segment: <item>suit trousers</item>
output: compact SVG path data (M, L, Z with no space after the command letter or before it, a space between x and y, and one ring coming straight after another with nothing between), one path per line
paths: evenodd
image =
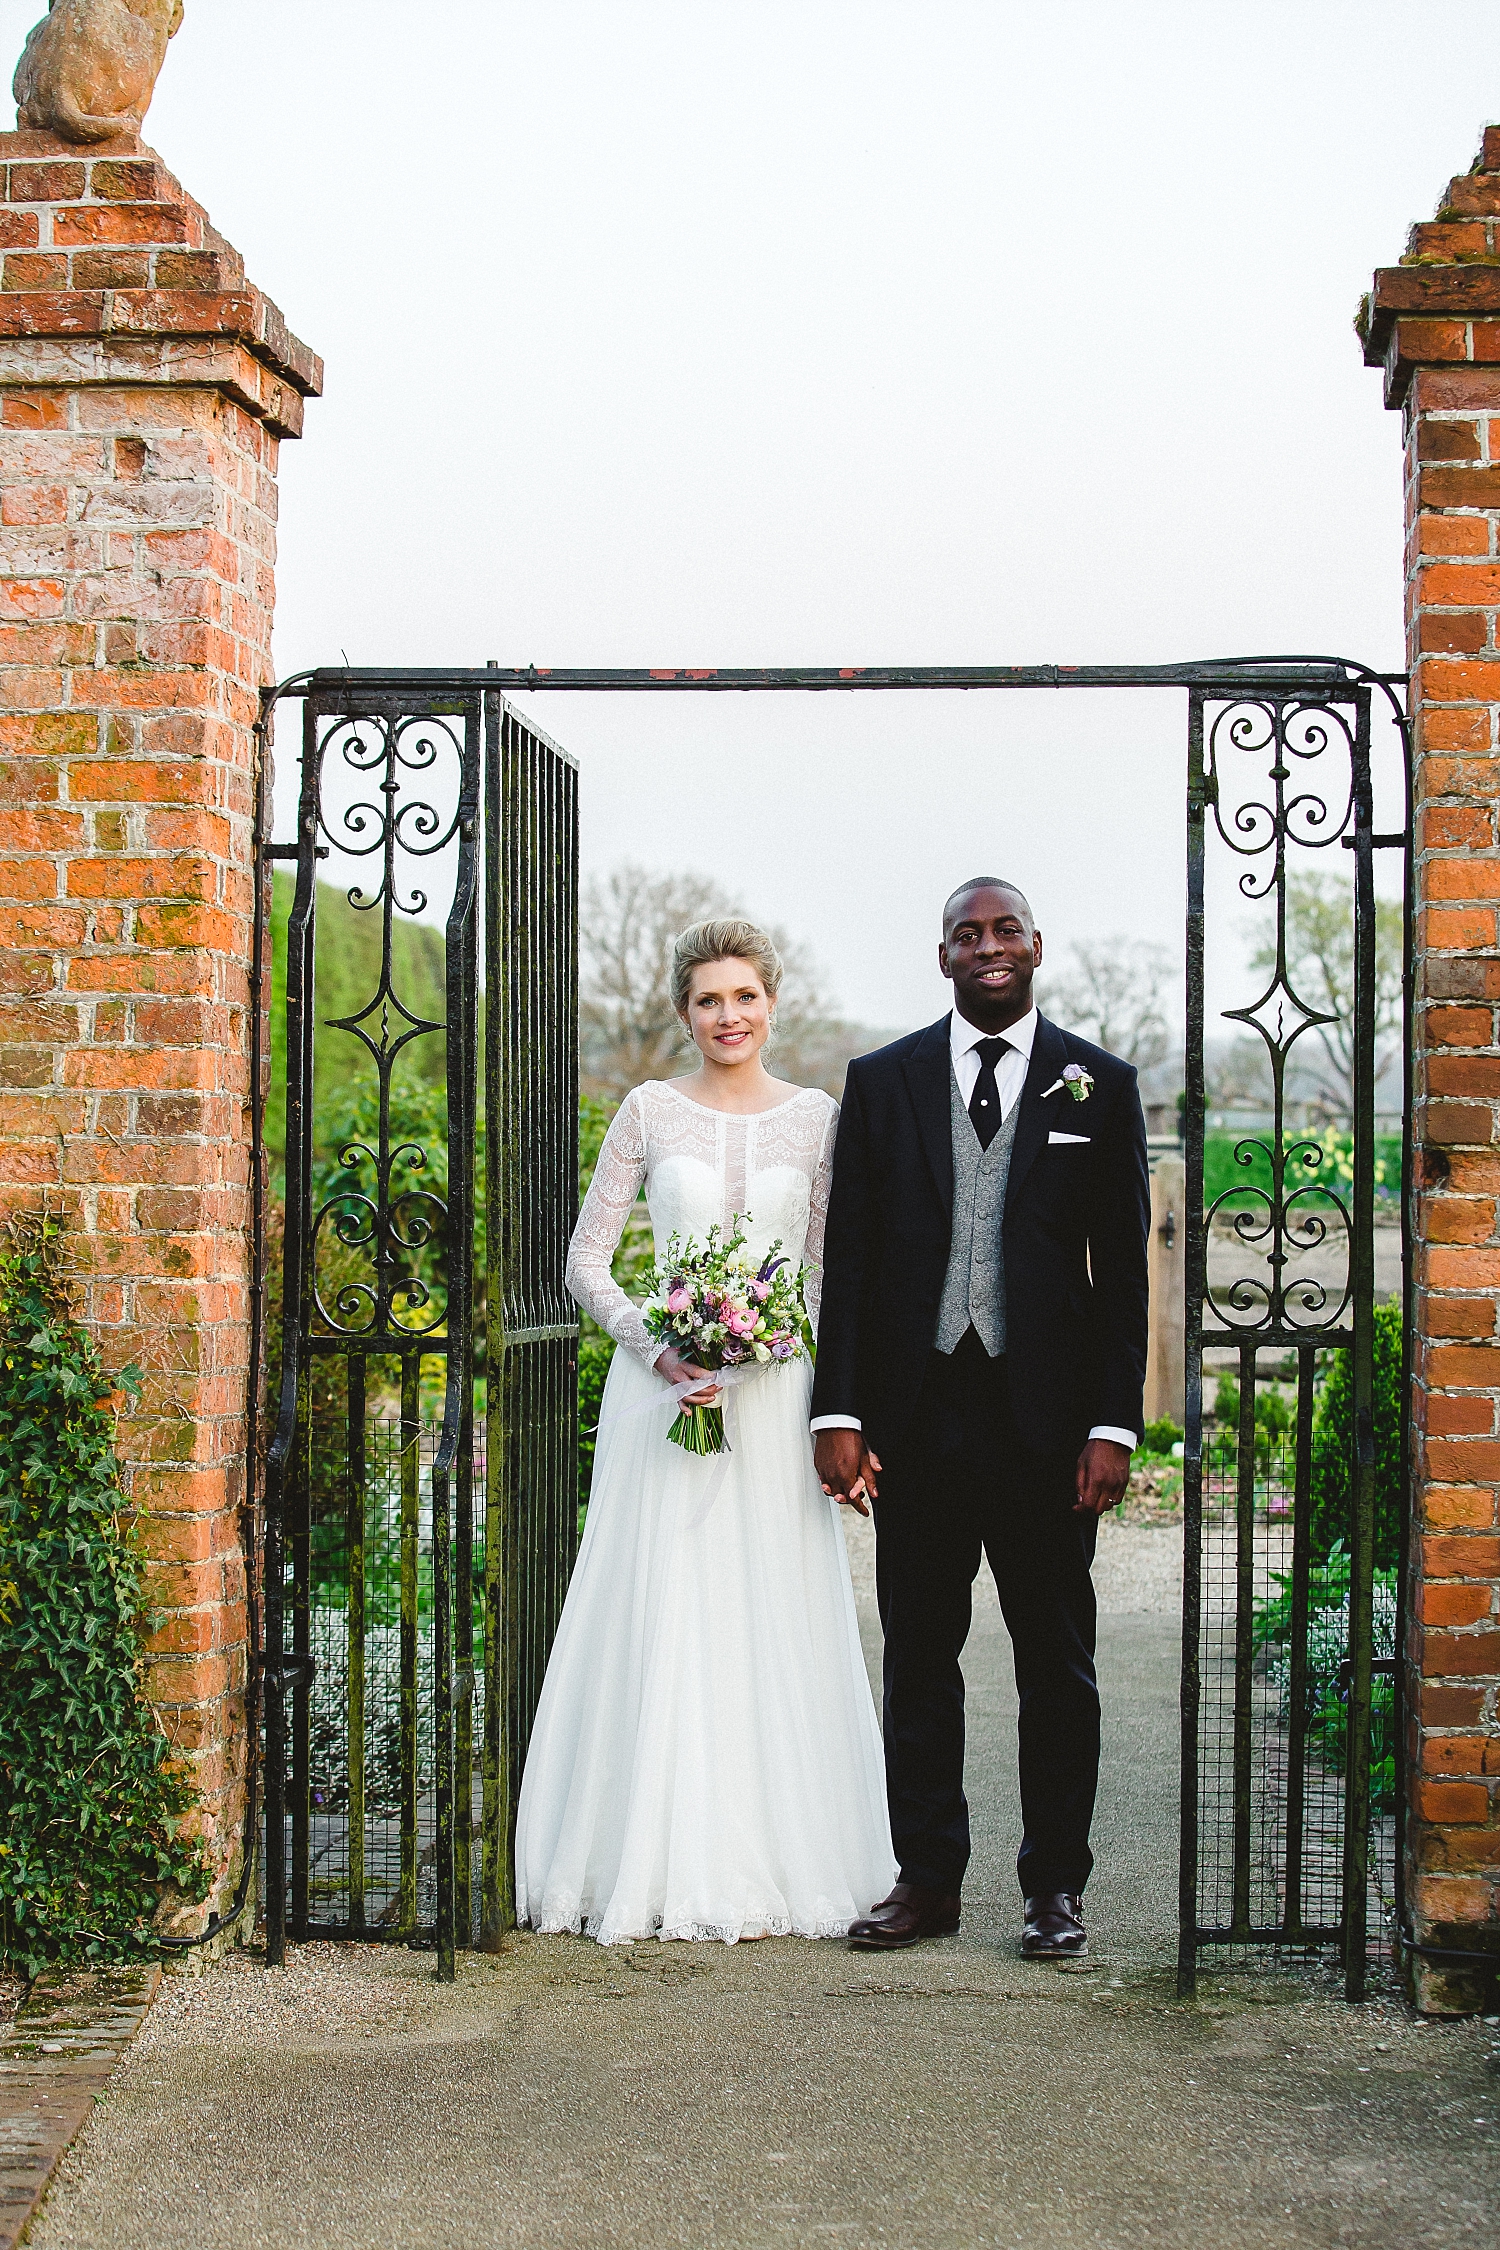
M885 1456L875 1505L878 1603L884 1633L883 1722L892 1835L903 1880L957 1893L970 1857L969 1815L963 1787L965 1688L959 1659L971 1626L972 1590L982 1554L988 1558L1012 1644L1019 1703L1019 1772L1024 1831L1017 1866L1022 1896L1083 1891L1093 1863L1089 1840L1099 1764L1100 1706L1094 1665L1096 1609L1091 1573L1098 1519L1074 1512L1076 1448L1043 1456L1020 1445L1011 1415L1003 1357L992 1361L971 1329L951 1355L931 1354L913 1423Z

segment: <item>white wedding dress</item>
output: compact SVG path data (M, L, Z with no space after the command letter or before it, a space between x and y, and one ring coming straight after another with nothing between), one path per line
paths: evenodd
M643 1181L660 1257L673 1233L698 1239L741 1214L757 1261L778 1237L791 1260L806 1260L808 1309L816 1324L823 1227L837 1107L823 1092L803 1089L774 1109L745 1119L711 1111L665 1081L636 1087L611 1122L572 1241L566 1278L574 1297L619 1343L605 1387L586 1527L538 1707L522 1782L516 1840L518 1920L544 1932L586 1932L602 1941L839 1935L889 1889L894 1876L879 1731L863 1661L839 1509L816 1480L808 1424L811 1371L806 1359L757 1371L734 1392L729 1455L699 1459L666 1439L673 1412L640 1311L611 1277L612 1256Z

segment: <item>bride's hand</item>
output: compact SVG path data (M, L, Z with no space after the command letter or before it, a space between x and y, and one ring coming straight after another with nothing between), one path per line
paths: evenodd
M699 1387L685 1394L682 1404L694 1406L711 1406L720 1398L720 1389L711 1372L682 1357L675 1349L668 1347L659 1354L653 1364L654 1370L674 1387L694 1378L700 1379Z

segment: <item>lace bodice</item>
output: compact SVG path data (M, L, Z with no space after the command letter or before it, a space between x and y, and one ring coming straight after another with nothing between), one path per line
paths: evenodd
M808 1267L804 1291L815 1331L820 1303L822 1251L838 1104L818 1089L804 1089L771 1110L747 1117L725 1115L696 1102L668 1082L646 1082L629 1093L609 1126L570 1245L565 1279L574 1299L601 1327L648 1366L663 1347L646 1330L640 1309L612 1277L612 1261L632 1206L644 1182L658 1258L664 1257L670 1236L705 1238L709 1227L743 1217L750 1251L759 1259L778 1237L789 1258Z

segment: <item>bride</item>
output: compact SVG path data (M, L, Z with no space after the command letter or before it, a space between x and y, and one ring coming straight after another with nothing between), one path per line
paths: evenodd
M541 1931L584 1931L607 1944L654 1936L689 1940L839 1935L889 1889L894 1872L879 1732L863 1662L841 1522L812 1468L809 1362L764 1368L734 1391L730 1453L702 1459L667 1441L674 1386L704 1375L689 1401L708 1404L720 1395L709 1375L648 1335L639 1308L612 1279L611 1260L643 1182L660 1259L671 1235L698 1240L741 1215L754 1259L779 1238L792 1262L805 1261L807 1311L817 1324L822 1238L838 1106L820 1090L788 1088L762 1065L782 972L776 949L750 922L700 922L676 941L671 998L702 1059L692 1075L635 1087L611 1122L572 1241L566 1277L573 1296L619 1343L604 1391L587 1523L537 1711L521 1788L516 1841L518 1919Z

